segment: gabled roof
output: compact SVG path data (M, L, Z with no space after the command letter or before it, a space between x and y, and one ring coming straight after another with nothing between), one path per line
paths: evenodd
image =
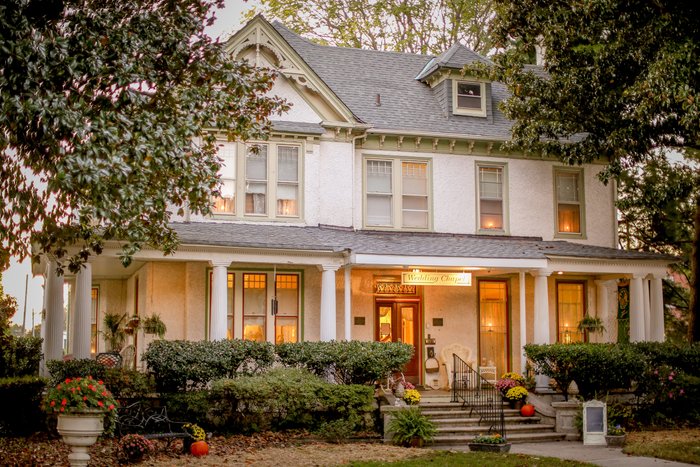
M455 43L446 51L437 57L432 59L415 79L422 81L427 77L440 68L444 68L460 70L466 65L476 62L483 63L487 65L493 65L492 61L474 52L460 43Z
M493 120L480 117L446 115L431 89L416 78L435 57L431 55L423 55L349 48L321 46L299 36L275 20L271 25L314 72L352 112L358 119L375 129L413 132L418 135L431 133L452 134L456 136L503 140L510 139L511 122L497 109L498 103L508 97L506 86L500 83L492 83L491 92L493 103ZM462 46L455 46L441 56L445 63L461 68L460 61L487 60ZM377 105L378 93L381 104Z

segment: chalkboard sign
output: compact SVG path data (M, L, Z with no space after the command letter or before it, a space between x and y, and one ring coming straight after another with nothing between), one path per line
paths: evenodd
M605 445L605 436L607 429L607 412L606 403L594 400L584 403L583 408L583 437L584 445Z
M586 427L586 431L590 433L604 433L604 423L603 419L604 415L604 407L586 407L587 422Z

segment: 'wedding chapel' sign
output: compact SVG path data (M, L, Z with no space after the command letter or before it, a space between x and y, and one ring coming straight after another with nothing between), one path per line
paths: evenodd
M471 273L420 272L403 272L401 283L408 285L439 286L471 286Z

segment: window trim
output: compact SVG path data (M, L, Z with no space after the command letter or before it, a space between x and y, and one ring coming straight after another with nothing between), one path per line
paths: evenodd
M559 292L559 284L577 284L582 286L583 295L582 314L581 319L586 315L588 299L587 281L582 279L557 279L555 282L556 331L556 342L561 344L560 337L560 325ZM589 342L589 337L587 332L582 332L582 341L570 342L573 343L585 343ZM579 324L576 322L574 328Z
M236 148L234 194L235 200L234 213L216 212L212 209L209 218L215 220L254 220L272 222L304 222L304 188L305 184L304 169L304 164L306 149L306 142L299 140L272 139L267 141L261 141L257 140L233 143ZM266 145L267 149L266 210L265 214L245 213L246 158L248 147L253 145ZM277 215L277 189L280 183L278 179L278 146L292 146L298 148L297 215ZM224 140L217 140L216 146L227 142ZM214 203L214 197L212 197L212 208Z
M416 157L377 155L363 155L362 162L362 224L364 229L371 230L387 230L421 232L428 232L433 231L434 208L433 203L432 162L431 158ZM367 219L367 165L368 161L382 161L391 162L392 166L392 191L391 195L392 201L391 209L392 215L392 221L391 225L369 225ZM422 163L426 164L427 177L427 188L426 186L428 218L426 228L407 227L403 227L403 201L402 162L417 163Z
M553 166L553 187L554 209L554 238L567 238L586 239L586 220L585 213L586 209L585 196L585 174L583 168L574 168L558 166ZM559 231L559 212L558 185L558 180L557 176L561 173L572 173L578 175L578 181L579 199L578 203L579 209L579 218L580 232L563 232Z
M472 116L487 117L486 98L486 84L484 81L463 79L459 80L454 78L452 81L452 110L454 115ZM466 84L479 85L481 90L481 105L479 110L462 108L458 107L458 94L457 92L459 84Z
M504 162L500 163L477 161L475 163L475 186L476 194L475 201L476 205L475 209L476 215L476 233L486 235L509 235L509 213L508 164ZM481 227L481 199L480 168L498 168L502 169L502 229L487 229Z

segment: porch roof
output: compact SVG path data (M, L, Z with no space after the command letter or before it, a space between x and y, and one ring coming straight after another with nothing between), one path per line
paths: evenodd
M191 222L171 224L183 245L197 245L265 249L346 252L365 255L426 256L464 258L535 259L547 259L561 257L614 260L664 261L670 263L676 261L675 257L650 252L630 251L604 247L579 244L565 241L544 241L538 237L525 237L432 233L371 231L332 226L290 226L244 223Z

